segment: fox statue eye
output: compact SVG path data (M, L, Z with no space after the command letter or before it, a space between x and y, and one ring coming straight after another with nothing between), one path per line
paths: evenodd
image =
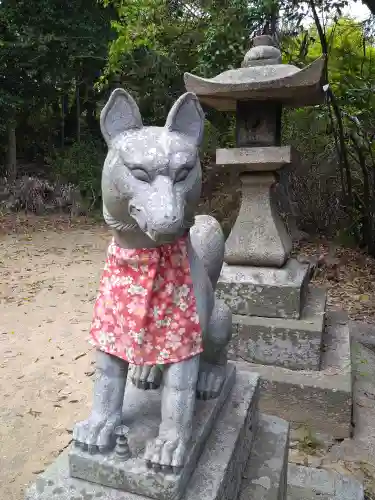
M138 180L149 183L150 181L150 177L148 173L144 170L140 168L133 168L135 169L130 169L131 172L134 177Z
M185 180L188 176L190 172L190 169L186 168L184 168L177 172L177 173L175 177L175 182L181 182Z

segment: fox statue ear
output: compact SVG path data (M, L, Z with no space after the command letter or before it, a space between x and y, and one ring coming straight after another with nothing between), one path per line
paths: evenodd
M176 132L186 136L197 146L199 146L203 140L204 128L204 122L205 116L198 99L195 94L188 92L181 96L175 103L171 109L167 118L165 128L172 132Z
M110 144L117 135L128 130L143 128L142 119L137 105L133 98L125 90L118 88L113 91L107 103L101 112L100 121L101 132L108 145Z

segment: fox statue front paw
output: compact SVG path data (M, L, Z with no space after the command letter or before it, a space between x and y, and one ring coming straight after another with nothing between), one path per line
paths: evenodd
M93 454L98 452L103 453L114 448L116 440L115 430L121 423L121 414L119 414L108 416L93 414L90 418L75 425L73 432L73 439L76 446L88 451Z
M178 437L174 439L167 436L159 436L155 439L149 441L147 445L144 457L147 467L152 469L156 472L161 471L168 474L169 473L179 474L183 466L187 447L188 440Z

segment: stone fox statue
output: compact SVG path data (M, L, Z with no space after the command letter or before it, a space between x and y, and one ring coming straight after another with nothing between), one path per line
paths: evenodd
M113 233L94 311L89 340L97 347L96 362L96 380L94 388L92 413L88 420L76 424L73 436L75 444L93 453L103 453L113 448L115 428L121 424L125 387L128 378L139 388L144 390L162 387L161 408L161 422L158 436L145 446L145 465L156 470L179 472L184 463L185 451L192 434L192 421L196 397L203 399L215 398L219 393L226 374L226 348L231 336L231 314L227 307L214 298L214 290L221 271L224 253L224 237L218 221L208 216L193 217L201 193L201 168L198 153L204 130L204 115L196 96L189 92L179 98L170 111L164 127L144 127L136 102L123 89L115 89L101 114L101 130L109 148L102 175L103 214L106 221Z

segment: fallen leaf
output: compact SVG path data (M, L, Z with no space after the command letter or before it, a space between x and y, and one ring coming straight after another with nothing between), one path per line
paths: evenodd
M27 413L34 417L40 416L42 412L33 410L31 409L29 409L29 411Z
M82 353L74 357L74 360L77 360L85 356L86 356L87 353Z
M366 294L364 294L360 296L360 300L366 302L370 300L370 296Z

